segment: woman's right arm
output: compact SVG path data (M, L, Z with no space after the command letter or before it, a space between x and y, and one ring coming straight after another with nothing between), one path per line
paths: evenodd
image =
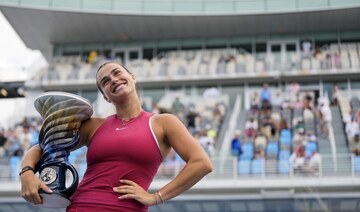
M36 204L42 204L42 200L38 192L40 189L51 194L52 190L36 176L34 172L29 170L20 175L21 185L21 194L24 199L29 202ZM78 144L73 150L80 148L84 146L87 146L89 141L91 137L99 126L100 126L104 119L96 118L90 118L82 123L79 129L80 139ZM25 155L22 160L21 164L21 168L28 166L32 167L34 170L36 165L39 161L42 155L42 151L39 145L34 145Z
M29 202L36 204L42 204L42 200L38 192L40 189L48 193L52 192L50 188L37 177L33 171L29 170L21 174L20 178L21 184L21 194L24 199ZM33 146L33 147L29 149L23 158L21 164L21 168L28 166L32 167L34 170L36 165L40 159L42 154L42 151L38 144Z

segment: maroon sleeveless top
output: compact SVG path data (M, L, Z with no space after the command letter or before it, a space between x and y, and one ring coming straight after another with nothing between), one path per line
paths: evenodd
M67 210L76 208L81 210L81 207L90 204L94 211L100 211L105 208L111 208L115 211L147 211L148 207L143 205L135 200L118 200L119 194L114 192L112 188L121 185L119 181L121 179L133 180L145 190L147 191L162 161L162 157L160 151L155 135L152 130L150 119L153 113L142 111L138 116L125 123L115 115L109 116L94 134L88 147L87 158L87 169L82 180L73 196L71 198L72 203Z

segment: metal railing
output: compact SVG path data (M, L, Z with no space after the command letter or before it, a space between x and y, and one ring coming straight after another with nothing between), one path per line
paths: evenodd
M206 179L225 180L244 180L256 178L260 178L264 180L278 178L285 179L308 178L348 177L351 178L360 177L360 164L356 164L355 156L350 154L346 154L342 155L337 155L335 162L332 159L333 155L321 155L322 159L318 171L314 172L304 172L300 170L293 170L290 163L286 163L285 166L280 170L280 165L284 166L284 164L275 159L263 159L261 167L249 167L248 172L240 171L241 166L238 159L234 157L228 157L222 160L220 157L212 158L214 168L213 172L208 175ZM184 166L184 162L180 161L175 161L171 163L163 163L160 167L155 179L156 180L169 180L175 177ZM14 167L7 164L7 159L2 158L1 164L0 183L13 182L19 182L18 171L20 167ZM80 167L86 161L83 161L73 165L76 167ZM84 173L80 173L81 176Z

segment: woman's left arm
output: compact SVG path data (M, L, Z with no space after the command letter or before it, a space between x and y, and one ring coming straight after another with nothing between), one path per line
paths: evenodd
M168 114L163 114L159 119L160 125L164 131L164 138L163 142L173 148L177 153L185 162L186 164L183 169L179 172L177 176L166 185L162 188L159 191L164 201L168 200L184 192L190 188L202 179L202 178L213 170L212 164L208 156L197 140L189 133L187 129L181 121L176 117L172 115ZM162 147L160 144L161 148L165 148L167 147Z

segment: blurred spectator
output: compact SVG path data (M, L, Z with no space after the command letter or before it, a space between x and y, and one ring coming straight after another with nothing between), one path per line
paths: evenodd
M242 155L241 140L241 132L240 130L236 130L235 135L234 133L234 138L232 140L231 145L231 149L232 155L236 157L240 157L241 153Z
M353 140L351 141L349 141L349 148L351 153L356 155L360 155L360 138L359 133L355 135Z
M305 146L300 146L294 150L289 159L290 164L295 174L296 173L302 173L304 165L305 165Z
M307 58L311 57L312 54L311 53L312 45L310 41L307 40L302 42L303 57Z
M304 128L299 128L295 133L292 139L293 140L292 145L293 151L297 149L298 147L305 146L307 142L307 137L306 137Z
M30 132L29 127L23 127L22 131L20 132L19 132L18 136L20 147L20 149L24 152L25 152L31 147L32 141L32 136Z
M204 91L203 96L206 99L216 99L220 97L221 97L221 92L215 87L211 87L213 88L209 88Z
M215 150L214 147L214 139L212 137L208 136L207 131L203 131L199 139L200 145L202 146L209 156L213 156Z
M358 108L354 115L354 119L359 125L360 123L360 108Z
M290 85L288 86L288 90L286 90L290 93L288 93L290 97L290 102L292 102L296 101L296 96L300 91L300 86L296 81L292 81Z
M332 97L331 104L334 105L338 105L338 104L339 88L337 84L338 83L334 83L332 89Z
M321 56L321 50L320 46L316 46L315 49L314 56L313 54L314 58L315 58L319 60L320 60Z
M331 125L332 118L332 114L329 105L324 103L321 103L320 108L320 116L321 132L324 137L328 138L329 134L329 130Z
M320 154L316 151L312 151L311 155L307 161L306 159L304 166L303 165L303 170L305 173L317 176L319 174L319 170L321 163L321 158Z
M296 94L295 101L294 101L290 103L291 105L290 107L294 109L294 110L299 109L301 109L301 111L304 107L304 103L299 94Z
M205 130L207 134L207 136L211 137L213 140L213 141L215 145L215 141L217 140L217 130L213 128L211 124L207 124L205 128Z
M257 132L258 128L258 122L252 117L250 117L250 119L246 121L245 126L245 135L249 138L253 139L255 136Z
M255 151L258 151L264 154L265 154L265 150L268 140L266 136L261 132L258 132L254 140L254 143Z
M262 87L261 94L260 92L261 102L261 109L265 111L271 109L271 91L270 91L267 83L264 83Z
M186 124L189 130L193 135L195 131L195 130L197 126L196 125L196 118L201 116L195 111L195 107L194 106L190 106L189 109L189 111L187 115L186 116L187 123Z
M262 116L261 123L261 128L260 130L264 136L265 135L269 140L272 136L274 136L276 132L276 125L270 114L271 114L271 111L268 112Z
M0 158L4 156L5 148L6 147L4 147L7 140L7 138L5 136L5 130L2 128L0 128Z
M88 59L87 57L87 62L91 64L95 62L97 58L98 54L97 51L93 50L89 53Z
M289 126L286 119L283 117L282 117L279 123L278 127L278 131L280 132L285 129L289 129Z
M271 97L271 103L273 107L276 107L281 108L281 107L283 103L284 99L282 95L280 90L279 90L277 91L276 91L275 95Z
M296 117L295 119L294 117L293 123L294 129L298 129L297 130L301 128L303 128L304 130L305 126L304 119L301 117Z
M176 116L180 118L182 120L183 115L185 108L184 104L180 101L180 97L176 97L172 104L172 113Z
M304 109L313 110L314 108L312 96L308 93L306 93L304 99L303 103L303 107Z
M349 142L353 142L356 134L359 134L360 130L359 125L354 119L351 121L346 123L345 127L345 131L347 135L348 140Z
M250 104L250 109L252 113L252 114L256 114L260 107L260 99L259 95L257 91L255 91L251 97Z
M215 105L214 109L213 110L213 124L217 129L223 122L223 120L225 116L226 112L226 108L224 104L220 102L217 102Z
M343 122L346 126L346 124L351 122L352 118L352 111L350 110L349 109L348 113L343 114Z

